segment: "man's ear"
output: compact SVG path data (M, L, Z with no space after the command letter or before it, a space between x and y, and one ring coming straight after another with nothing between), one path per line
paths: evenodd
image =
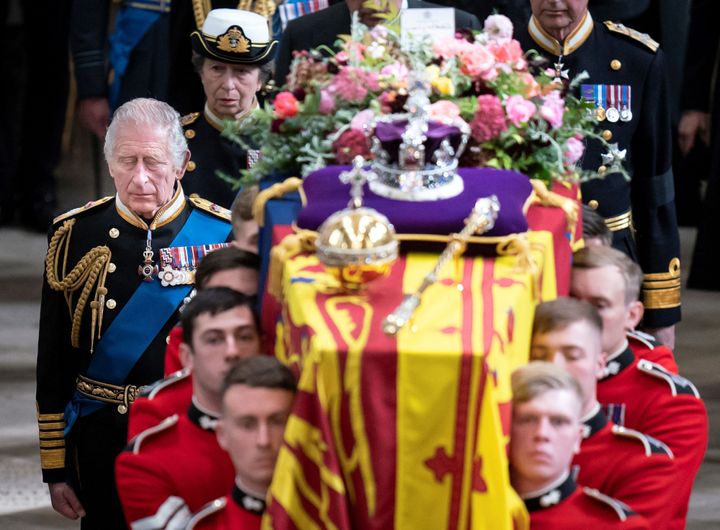
M606 367L608 354L602 350L598 355L597 359L596 368L596 380L602 378L605 374Z
M216 437L219 445L223 450L227 451L227 439L225 430L224 425L224 421L221 417L217 422L215 427Z
M192 370L193 366L193 355L191 347L187 343L182 342L179 347L179 354L181 363L184 368L188 368Z
M190 150L186 150L183 159L183 161L180 168L177 173L177 180L181 180L183 177L185 173L188 163L190 160L191 154Z
M629 331L635 329L642 319L644 312L644 308L643 304L639 300L635 300L628 305L626 315L626 330Z

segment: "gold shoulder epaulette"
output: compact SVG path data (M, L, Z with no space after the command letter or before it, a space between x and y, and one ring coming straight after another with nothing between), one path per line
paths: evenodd
M584 494L610 507L616 514L620 521L626 521L629 516L637 514L628 505L614 498L601 493L596 489L587 487L583 487L582 490Z
M188 114L181 117L180 120L181 125L184 127L193 123L197 120L200 115L200 112L195 112Z
M617 23L610 21L605 21L604 24L610 31L622 34L640 42L654 52L658 51L659 43L651 38L647 33L643 33L628 27L621 23Z
M190 202L196 207L227 221L231 221L231 211L210 201L194 195L189 196Z
M210 502L204 505L198 512L194 514L188 522L186 528L190 530L194 529L200 521L217 512L225 508L227 504L227 497L221 497Z
M642 444L646 456L648 457L654 454L664 454L672 458L674 456L670 448L662 442L637 430L631 429L618 425L612 425L612 433L618 436L636 440Z
M100 199L93 201L89 202L83 206L73 209L58 216L53 220L53 224L57 224L59 222L100 205L112 199L115 196L107 196Z
M143 442L147 439L177 424L179 417L176 413L174 415L167 417L158 424L143 431L133 438L126 449L132 451L134 455L139 453Z

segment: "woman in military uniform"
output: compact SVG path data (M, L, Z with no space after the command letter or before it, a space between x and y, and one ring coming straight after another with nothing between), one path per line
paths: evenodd
M236 193L231 184L220 177L218 173L238 178L240 170L247 168L250 161L246 151L221 135L224 120L241 120L258 106L256 94L271 74L271 62L277 41L271 40L266 19L255 13L233 9L217 9L209 12L201 30L192 32L193 64L201 79L206 99L204 111L193 113L181 118L191 152L191 156L183 182L183 188L188 195L196 194L203 198L227 208L231 206Z

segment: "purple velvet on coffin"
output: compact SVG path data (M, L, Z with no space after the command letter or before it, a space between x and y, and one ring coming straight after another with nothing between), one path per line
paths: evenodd
M436 201L416 202L395 200L377 196L365 184L364 188L363 205L377 210L387 216L397 233L438 234L447 235L461 230L477 199L495 194L500 202L500 212L494 228L485 236L500 236L528 231L528 223L523 211L523 207L532 190L528 177L514 171L483 168L462 168L458 171L464 182L464 191L456 197ZM349 170L351 166L330 166L311 173L304 181L303 188L308 203L299 213L297 224L300 228L316 230L329 215L346 207L350 198L350 186L340 182L338 176L342 171Z
M377 122L375 129L375 135L380 141L384 150L388 153L390 163L397 163L398 159L398 153L402 139L402 135L406 130L408 122L406 119L401 121L385 122ZM461 141L461 135L460 131L457 127L430 120L428 124L428 130L425 134L427 139L424 143L427 162L432 161L432 154L439 148L442 141L447 138L456 151Z

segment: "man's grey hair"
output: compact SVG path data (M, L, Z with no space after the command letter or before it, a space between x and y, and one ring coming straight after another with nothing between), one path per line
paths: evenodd
M180 121L180 114L167 103L149 98L136 98L125 103L116 110L107 131L104 147L105 160L109 162L114 152L116 136L119 130L126 125L145 126L159 130L166 139L169 151L176 168L181 168L185 160L185 155L188 149L187 144Z

